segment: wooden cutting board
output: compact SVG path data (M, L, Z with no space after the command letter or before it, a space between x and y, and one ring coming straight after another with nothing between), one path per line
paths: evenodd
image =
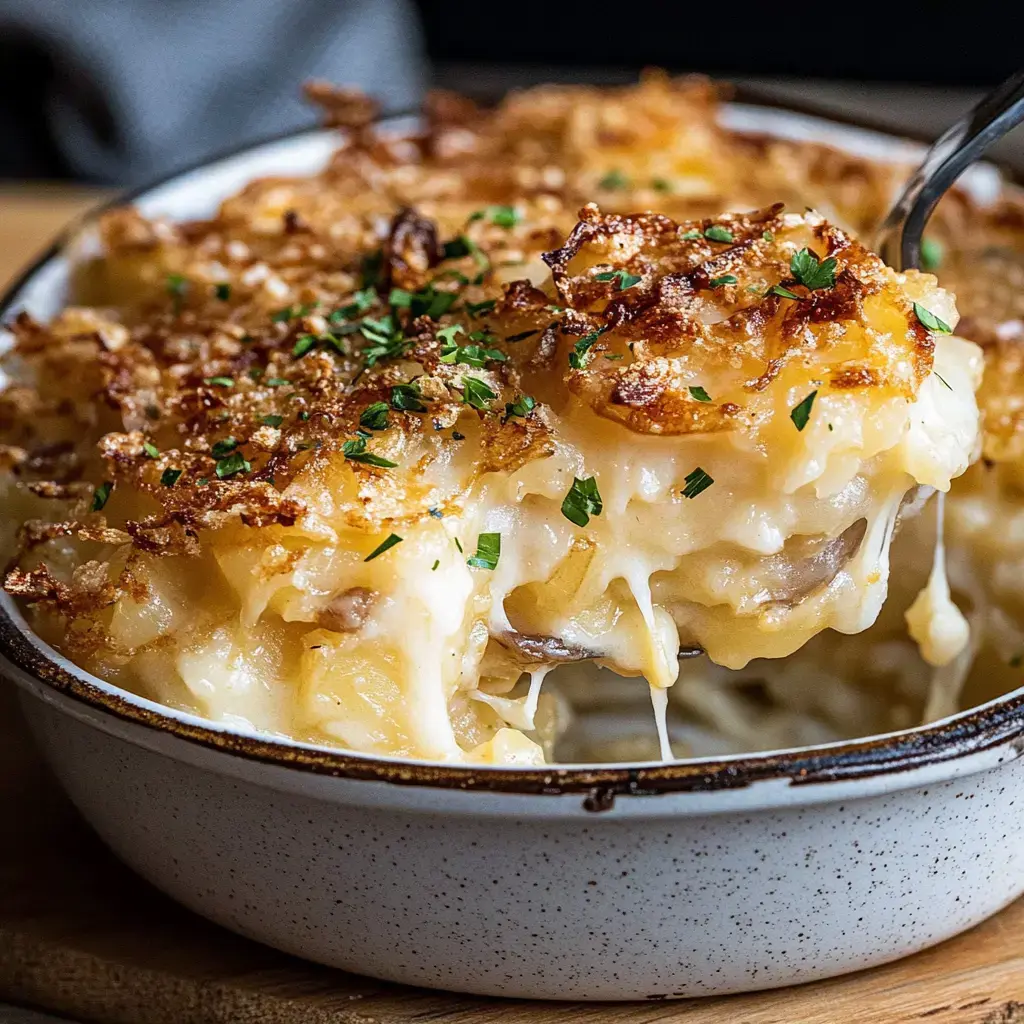
M848 1021L857 1024L1024 1024L1024 900L968 934L901 963L833 981L762 994L671 1003L615 1004L569 1004L487 1000L390 985L307 964L230 934L181 909L120 865L87 828L47 773L29 740L10 686L0 683L0 964L0 998L101 1024L421 1024L426 1021L480 1024L501 1019L509 1024L551 1024L584 1022L622 1024L831 1024ZM16 271L65 222L97 198L96 192L36 188L29 190L0 189L0 284Z

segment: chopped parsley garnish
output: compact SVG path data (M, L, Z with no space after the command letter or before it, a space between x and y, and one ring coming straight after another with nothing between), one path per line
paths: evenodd
M734 235L727 229L719 225L712 225L703 232L705 238L709 240L724 243L730 243L734 241Z
M477 303L469 302L465 302L465 308L469 315L474 318L484 313L491 311L495 307L497 299L488 299Z
M368 562L383 554L402 541L404 539L397 534L391 533L388 537L377 546L369 555L364 558L364 562Z
M427 412L427 407L423 404L421 390L415 382L393 385L390 392L390 406L397 411L420 412Z
M462 346L451 343L447 343L442 346L440 359L442 363L453 364L458 363L480 368L490 361L505 362L508 358L502 351L492 348L484 348L477 344ZM480 332L474 332L470 337L475 338ZM482 337L493 338L490 334Z
M233 437L230 436L215 443L212 448L211 453L214 458L220 458L235 450L238 446L239 442Z
M686 498L692 499L712 485L715 481L703 468L698 467L684 478L684 487L681 494Z
M480 410L488 410L490 402L496 399L497 395L489 388L487 384L478 378L470 376L463 376L463 401Z
M382 457L366 451L367 439L362 436L344 442L342 448L344 456L347 460L382 468L395 468L398 464Z
M361 426L371 430L383 430L388 428L388 413L389 409L388 404L382 401L378 401L368 406L361 415L359 421Z
M694 229L690 229L682 234L680 237L683 240L696 240L702 237L701 231Z
M464 328L458 324L454 324L441 329L436 332L436 336L443 342L448 345L453 345L455 336L465 333Z
M709 284L713 288L730 284L736 284L738 280L736 276L732 274L726 274L710 280Z
M522 395L513 402L508 402L505 406L505 421L514 416L524 418L536 407L536 400L531 395Z
M197 481L197 486L206 487L209 483L209 479L206 477L200 477Z
M441 509L436 507L432 507L428 509L428 514L432 517L438 519L442 519L444 515Z
M215 285L214 292L216 298L221 301L229 301L231 296L231 285L228 283L219 283Z
M590 358L589 350L598 339L605 329L598 329L584 336L578 340L569 356L569 363L571 368L581 370L585 368Z
M618 281L617 290L622 291L632 287L640 282L643 279L638 275L631 274L621 268L614 271L602 272L595 275L594 280L601 282L605 282Z
M362 350L368 368L374 366L378 361L397 358L403 354L408 344L393 316L389 314L379 319L363 319L360 330L364 337L371 343Z
M449 310L458 298L457 292L437 290L431 283L420 291L413 293L406 293L409 297L409 307L411 315L415 317L424 315L432 319L436 320Z
M384 264L382 249L378 249L363 256L361 262L361 287L368 290L380 282Z
M762 233L762 239L767 242L771 242L774 241L774 233L770 230L764 230Z
M944 334L948 334L952 333L952 328L930 311L916 302L912 304L914 312L919 322L929 330Z
M436 559L431 568L431 571L436 571L440 563L440 559Z
M393 307L406 308L411 305L413 293L403 289L396 288L392 288L389 294L388 300L388 304Z
M473 567L492 570L496 568L500 557L501 541L501 533L481 533L478 537L476 554L467 559L467 565Z
M791 410L790 417L798 431L803 431L808 422L815 398L818 392L814 390L807 395L802 401Z
M266 379L265 384L270 387L287 386L291 384L290 380L283 378L274 377Z
M246 460L240 451L236 451L231 454L219 460L216 465L215 470L216 474L219 479L223 479L228 478L239 473L248 473L251 469L251 463Z
M179 469L168 468L164 470L161 476L161 484L165 487L172 488L181 476L183 471Z
M160 453L158 448L150 442L143 442L143 451L149 458L156 459Z
M228 388L233 387L235 382L233 378L226 376L216 376L212 377L204 378L204 383L210 386L216 386Z
M776 285L769 289L768 294L773 294L781 297L800 301L801 297L790 290L780 285Z
M167 293L172 297L172 306L174 314L177 315L181 312L185 296L189 288L189 282L184 276L175 273L168 275L166 282Z
M114 487L113 483L109 481L105 481L95 488L91 506L91 512L98 512L104 508Z
M451 437L456 441L461 441L465 439L465 435L457 431L453 430Z
M630 184L629 180L619 169L613 169L604 175L598 182L598 188L605 190L616 190L628 188Z
M309 420L310 416L309 411L303 410L299 412L298 417L299 420L304 422Z
M280 415L273 414L269 414L262 417L261 422L264 425L276 428L282 424L284 418Z
M936 371L933 371L935 375L938 379L945 387L951 391L953 390L950 384L946 381L944 377Z
M249 378L255 382L261 378L264 372L263 368L259 367L252 367L248 372Z
M354 293L352 302L341 308L332 312L327 318L333 324L352 319L366 312L376 302L376 291L372 288L365 288Z
M810 290L820 290L833 288L835 284L835 273L837 261L833 256L821 261L814 252L807 248L803 248L793 255L790 264L791 272L796 280Z
M603 502L595 478L591 477L583 479L575 478L569 491L563 500L561 507L562 514L570 521L583 528L588 524L591 515L599 516L603 508Z
M274 322L287 322L308 315L314 309L314 304L305 304L301 305L295 305L286 307L274 313L270 319Z
M445 259L453 259L465 257L474 251L474 245L465 235L461 235L443 244L443 254Z
M651 186L655 191L666 193L673 191L673 186L671 182L663 178L657 177L652 179Z
M708 403L712 402L712 399L706 390L701 386L690 386L688 389L691 397L700 402Z
M457 537L452 537L453 540L456 547L460 554L464 553L461 543Z
M920 247L920 258L922 269L929 271L937 270L941 266L944 255L944 246L936 240L931 238L926 237L922 239Z
M493 205L473 213L469 218L469 222L486 219L498 226L508 228L516 226L522 219L518 210L512 206Z
M505 343L517 343L539 333L539 329L533 329L509 336L505 338Z

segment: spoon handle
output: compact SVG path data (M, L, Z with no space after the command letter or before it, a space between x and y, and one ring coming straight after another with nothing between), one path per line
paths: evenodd
M878 251L887 264L898 271L919 266L921 240L925 226L939 200L963 172L996 141L1024 120L1024 68L1014 73L946 131L930 148L921 165L910 179L880 228L878 239Z

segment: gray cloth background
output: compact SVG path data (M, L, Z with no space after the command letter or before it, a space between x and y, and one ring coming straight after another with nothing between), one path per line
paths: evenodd
M0 0L0 58L10 71L24 59L26 70L0 94L0 116L12 154L22 145L24 174L41 164L63 162L62 175L121 185L134 185L255 138L313 122L316 115L301 99L300 84L311 77L361 87L379 97L388 110L407 109L419 100L426 74L421 37L414 9L408 0ZM0 155L0 172L16 173L4 164Z

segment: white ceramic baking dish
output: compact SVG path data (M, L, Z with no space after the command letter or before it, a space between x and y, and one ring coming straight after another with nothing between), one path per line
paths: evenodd
M132 695L80 670L33 635L10 597L0 596L0 644L4 673L22 688L24 709L44 754L84 817L127 864L178 901L226 927L296 955L384 979L475 993L550 999L636 999L708 995L772 987L836 975L901 957L961 932L994 913L1023 892L1024 690L926 728L812 749L657 765L568 766L539 770L457 768L358 756L226 728ZM264 144L195 170L132 197L144 212L184 218L208 215L219 200L259 175L316 171L333 149L330 134L312 131ZM817 139L883 158L906 158L908 143L799 115L736 105L724 113L735 128ZM2 300L0 314L25 308L45 318L62 305L76 246L60 241ZM973 187L990 191L994 179L982 169Z

